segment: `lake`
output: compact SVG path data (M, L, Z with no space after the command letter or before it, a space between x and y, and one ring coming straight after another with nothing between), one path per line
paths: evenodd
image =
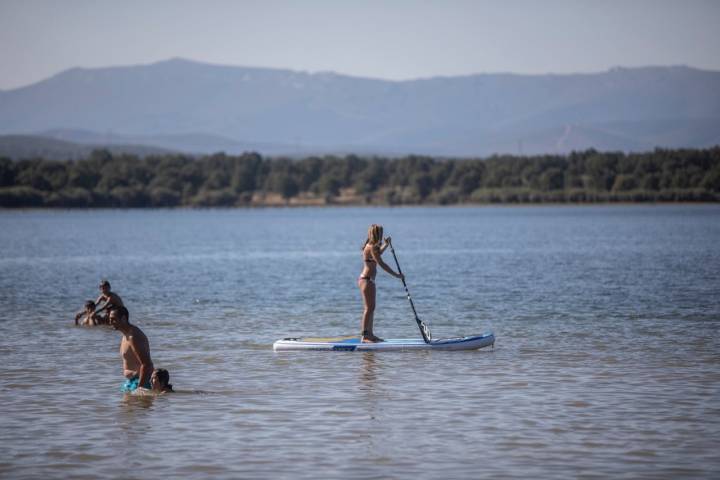
M720 205L615 205L599 206L457 207L177 210L0 211L0 392L0 478L142 478L150 476L245 478L718 478L720 465ZM286 336L358 334L362 305L356 281L362 267L360 250L370 223L382 223L393 242L417 310L436 338L495 331L496 347L467 352L272 352L272 341ZM120 333L105 327L74 327L73 317L85 300L97 298L99 279L107 277L130 310L130 319L149 336L155 366L169 369L177 393L153 398L121 395ZM383 337L420 337L401 282L379 271L376 333ZM394 267L389 251L384 259Z

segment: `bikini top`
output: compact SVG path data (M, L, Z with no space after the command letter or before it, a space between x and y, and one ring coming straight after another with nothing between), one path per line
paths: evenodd
M374 259L370 258L365 258L364 254L364 250L363 252L363 258L364 262L371 263L376 263Z

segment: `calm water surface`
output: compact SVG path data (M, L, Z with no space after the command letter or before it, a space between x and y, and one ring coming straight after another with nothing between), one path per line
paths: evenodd
M720 466L720 206L615 206L603 207L421 208L0 212L0 478L141 478L160 475L202 478L719 478ZM357 333L362 305L355 281L361 269L360 248L369 223L383 223L392 237L418 311L438 338L493 330L497 337L495 348L471 352L272 352L272 341L287 336ZM177 394L153 399L121 395L120 334L109 329L73 327L72 317L86 299L96 298L98 279L108 277L131 311L131 319L149 335L155 365L169 369ZM400 282L379 272L376 332L385 337L419 336Z

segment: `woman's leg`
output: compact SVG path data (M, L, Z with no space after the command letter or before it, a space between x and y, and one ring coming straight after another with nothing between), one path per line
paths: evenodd
M376 299L376 290L374 282L366 279L359 279L359 286L363 297L364 309L361 323L362 341L368 341L372 342L377 341L373 331L374 314Z

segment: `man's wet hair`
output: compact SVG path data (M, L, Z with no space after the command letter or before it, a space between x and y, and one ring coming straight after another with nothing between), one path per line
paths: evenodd
M92 309L94 310L96 306L95 302L92 300L87 300L84 305L86 309Z
M100 282L99 286L101 287L106 286L109 288L110 288L110 282L106 279L102 279Z

